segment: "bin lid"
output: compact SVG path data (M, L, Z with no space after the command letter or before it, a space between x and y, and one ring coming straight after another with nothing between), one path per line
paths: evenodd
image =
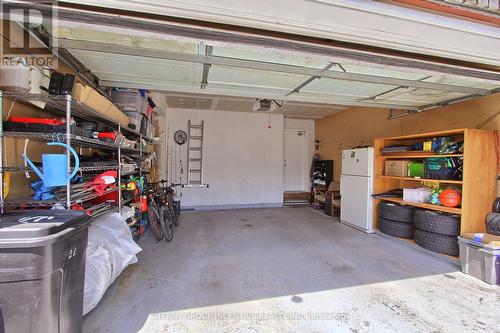
M35 238L47 236L55 234L70 228L75 228L87 226L89 218L83 211L61 210L17 210L19 211L8 212L0 216L0 241L9 239L10 240L18 238Z
M500 236L498 236L486 233L481 233L483 236L481 240L481 244L486 245L492 247L496 247L500 248ZM474 240L475 236L475 233L465 233L461 236L463 239L470 240Z

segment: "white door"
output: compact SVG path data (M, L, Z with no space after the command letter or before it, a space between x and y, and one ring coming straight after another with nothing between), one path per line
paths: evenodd
M371 196L372 192L372 178L368 177L341 175L341 182L340 186L341 196L341 221L367 232L372 232L372 226L373 222L372 213L372 200Z
M310 163L308 156L307 141L308 143L308 132L304 130L296 130L284 129L284 191L308 191L307 185Z

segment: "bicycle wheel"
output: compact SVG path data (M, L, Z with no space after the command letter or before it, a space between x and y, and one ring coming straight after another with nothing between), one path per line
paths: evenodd
M169 212L173 222L176 227L179 226L179 222L178 217L173 199L172 195L168 193L167 198L167 204Z
M161 228L161 224L159 214L155 204L151 204L148 208L148 220L155 237L157 241L160 241L163 237L164 236Z
M164 204L160 209L160 217L162 229L165 237L165 241L170 242L173 238L173 226L171 220L169 216L167 207Z

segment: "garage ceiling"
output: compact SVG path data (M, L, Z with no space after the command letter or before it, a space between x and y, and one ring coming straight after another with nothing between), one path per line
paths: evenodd
M171 93L165 95L167 106L173 108L182 109L213 110L217 111L246 112L255 112L251 110L256 99L249 98L217 96L194 94L185 94ZM297 119L320 119L349 108L346 106L336 106L325 104L321 104L294 102L287 102L280 108L272 112L277 113L284 114L286 118Z
M276 110L290 117L320 118L351 106L377 107L406 110L413 112L497 92L500 86L500 74L484 70L484 75L469 75L468 71L459 69L441 71L445 66L426 67L435 70L384 64L346 57L324 55L261 45L250 45L241 43L182 36L125 27L93 24L66 20L61 20L54 36L50 36L54 45L65 49L82 64L98 77L101 86L131 88L143 88L165 93L169 106L217 110L249 111L256 98L270 98L283 103L283 108Z

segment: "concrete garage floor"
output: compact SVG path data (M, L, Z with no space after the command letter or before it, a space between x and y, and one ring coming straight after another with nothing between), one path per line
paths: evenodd
M144 250L139 256L139 262L126 270L110 288L98 306L84 320L84 332L356 332L436 332L499 331L498 319L500 295L499 289L461 273L455 264L419 251L399 242L376 235L366 235L308 208L269 208L216 211L184 212L172 243L154 241L149 232L140 243Z

